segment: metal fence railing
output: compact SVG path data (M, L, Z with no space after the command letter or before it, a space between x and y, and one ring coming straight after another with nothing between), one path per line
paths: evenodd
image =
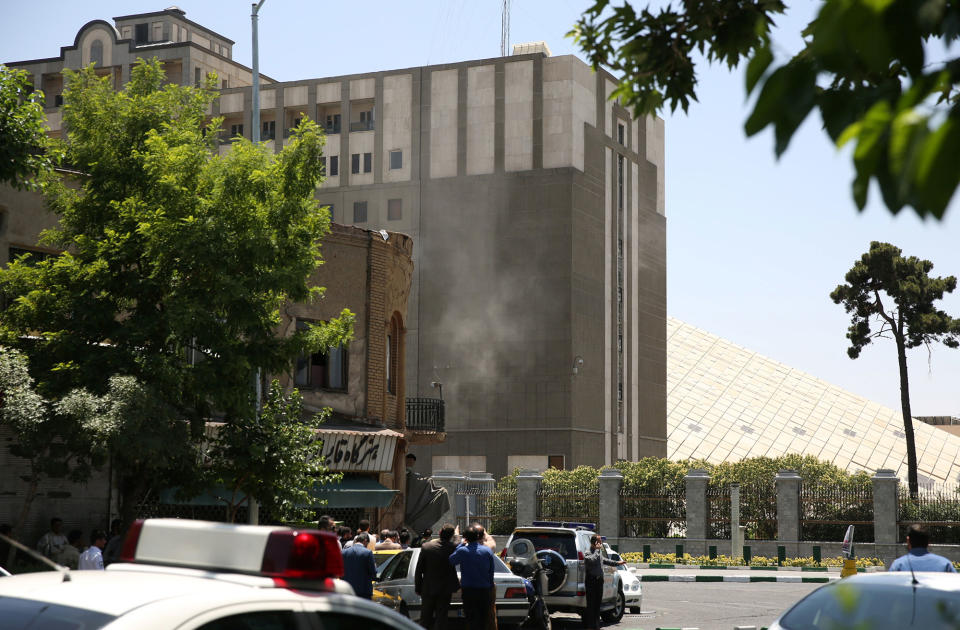
M873 511L873 493L871 485L846 487L833 484L802 484L800 492L800 539L806 541L842 541L849 525L854 525L854 542L874 542Z
M457 484L457 523L463 531L471 523L480 523L490 534L510 534L516 526L516 504L517 500L516 487L498 487L487 483L479 484L468 480Z
M925 525L929 530L931 542L950 544L960 544L960 485L942 485L920 488L917 497L911 498L906 487L901 485L898 489L898 524L899 540L903 542L907 527L915 523Z
M729 539L731 530L730 525L731 502L729 485L722 486L707 486L707 537L711 539Z
M537 494L537 516L539 520L598 523L599 519L599 482L595 480L591 482L571 482L565 481L557 483L541 481Z
M777 500L775 484L769 483L763 484L743 484L739 485L740 509L740 524L746 527L746 538L752 540L777 540Z
M627 537L659 537L684 536L686 532L686 505L685 494L664 486L649 488L632 487L625 485L620 489L620 535Z

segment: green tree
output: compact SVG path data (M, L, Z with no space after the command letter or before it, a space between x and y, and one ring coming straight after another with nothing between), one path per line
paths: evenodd
M52 158L55 154L48 151L48 143L43 108L44 96L41 91L33 91L27 71L16 70L0 65L0 183L5 183L21 189L35 186L34 176L52 167Z
M271 384L263 409L259 415L239 418L218 428L206 455L209 461L206 476L210 485L225 489L227 494L220 497L227 509L227 521L234 522L239 507L249 504L249 497L255 499L266 513L283 522L306 522L309 508L317 503L309 491L314 485L338 481L342 475L329 473L323 463L322 451L323 443L316 433L326 414L317 414L308 420L302 420L302 398L296 389L288 397L275 379Z
M66 75L63 113L65 158L81 175L69 183L52 174L44 179L46 200L59 219L58 227L42 235L43 242L64 252L34 265L18 260L0 271L0 292L9 298L0 316L0 339L29 351L41 394L54 397L79 386L104 396L111 376L130 376L145 389L135 399L146 432L126 431L113 441L115 465L131 465L128 478L135 478L140 439L151 441L150 448L182 439L176 431L153 432L156 426L171 427L171 418L189 421L194 439L200 436L203 422L216 413L226 421L254 416L254 374L287 372L295 356L331 345L349 336L354 318L347 309L338 320L284 337L277 336L283 304L320 299L323 290L308 282L320 261L320 240L329 230L329 214L313 197L322 177L323 136L316 124L304 118L281 153L238 138L223 157L216 152L221 119L207 120L207 109L216 97L213 74L202 88L167 85L159 61L137 61L128 84L119 92L90 68ZM135 504L144 488L125 489L124 505Z
M36 392L33 379L29 374L26 356L14 349L0 346L0 424L10 429L15 439L9 447L11 454L26 460L28 467L23 503L12 527L16 532L27 520L40 483L44 478L66 478L76 482L87 481L94 465L102 464L105 458L104 437L95 405L89 404L90 395L83 391L73 391L59 401L47 400Z
M851 192L859 209L865 207L870 179L876 180L886 207L894 213L909 205L920 215L941 218L960 180L960 111L956 87L960 72L960 58L929 59L928 51L953 42L960 32L960 5L942 0L823 0L816 18L803 29L804 47L794 57L775 61L771 30L775 18L787 8L782 0L683 0L677 9L671 2L660 8L637 11L628 1L614 8L608 0L594 0L570 33L595 68L606 66L622 77L613 95L639 114L651 114L666 106L687 109L691 100L696 100L696 56L734 68L746 60L746 93L757 95L744 129L748 137L772 126L777 157L786 150L796 130L812 111L819 110L825 132L837 145L854 142L853 161L856 173Z
M846 336L850 343L847 352L851 359L858 358L863 348L879 337L893 338L896 346L900 381L901 404L908 462L908 484L911 495L916 496L918 490L917 463L910 402L906 350L938 341L951 348L960 346L960 322L936 307L934 303L956 288L957 282L954 276L932 277L933 262L903 255L900 249L890 244L874 241L845 276L846 283L838 286L829 296L835 303L843 306L852 319Z

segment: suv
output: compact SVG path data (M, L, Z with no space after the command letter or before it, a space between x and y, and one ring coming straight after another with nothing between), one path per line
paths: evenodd
M512 533L502 554L505 558L511 543L518 539L527 539L533 544L538 558L547 570L548 575L547 592L544 599L548 609L552 612L573 612L583 615L586 607L584 554L590 552L590 539L595 533L595 525L588 523L534 521L532 526L517 527ZM620 576L614 567L604 566L604 583L601 610L602 619L610 623L618 623L624 614L625 599ZM603 556L608 558L606 550L602 550Z

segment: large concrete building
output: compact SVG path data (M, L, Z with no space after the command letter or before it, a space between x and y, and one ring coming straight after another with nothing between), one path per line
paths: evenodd
M636 119L609 97L616 82L607 72L594 72L575 56L551 56L545 45L516 47L513 56L457 63L261 85L260 137L280 149L302 115L319 121L327 131L327 181L317 193L339 223L406 233L413 238L415 267L405 328L407 397L444 396L446 403L446 441L415 447L421 473L436 469L487 470L497 475L516 467L599 465L650 455L666 455L666 301L663 121L655 118ZM251 72L230 59L232 42L170 10L87 23L58 58L9 63L32 73L35 87L48 90L48 118L54 134L59 128L56 73L94 61L123 85L135 56L160 55L173 79L195 84L210 70L224 78L222 94L210 114L224 116L223 152L229 150L231 136L250 136L252 116Z

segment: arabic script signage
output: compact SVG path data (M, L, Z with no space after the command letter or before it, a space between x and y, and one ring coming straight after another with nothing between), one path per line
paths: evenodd
M321 435L323 442L323 455L324 463L330 470L340 471L391 472L397 439L394 435L342 433L331 431L323 431Z

